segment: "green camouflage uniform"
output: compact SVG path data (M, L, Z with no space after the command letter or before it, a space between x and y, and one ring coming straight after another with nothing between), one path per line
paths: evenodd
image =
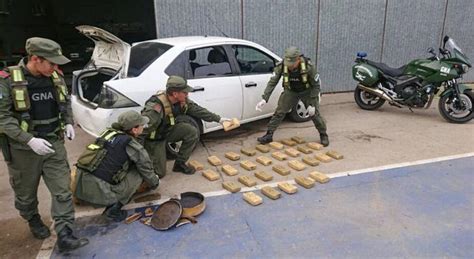
M188 122L184 115L188 115L201 120L219 122L221 118L220 116L211 112L195 103L187 98L185 107L181 107L179 103L172 105L172 112L176 122L172 126L168 115L165 116L165 109L163 103L159 100L158 95L154 95L146 102L141 114L150 118L149 127L146 129L145 148L148 152L153 162L156 173L161 177L166 176L166 143L172 143L182 141L176 161L186 162L189 158L193 150L199 139L200 130ZM155 139L149 139L153 131L157 131ZM166 88L170 88L169 83ZM160 93L165 95L167 93ZM174 77L173 75L170 79Z
M51 143L55 152L42 156L37 154L26 144L34 137L39 137L31 131L26 132L21 129L18 118L19 113L14 110L13 105L12 96L11 77L5 78L0 78L0 131L5 134L9 144L11 155L11 161L7 162L8 169L10 177L10 183L15 193L15 207L24 219L29 220L36 214L38 214L38 206L37 191L41 176L51 194L52 203L51 208L51 215L55 223L55 228L56 232L60 232L66 226L71 228L74 220L74 210L72 202L72 197L70 189L70 171L62 131L50 132L49 136L42 137ZM22 62L20 65L28 85L28 89L32 86L41 86L55 88L50 78L41 76L39 77L33 76ZM67 109L60 113L65 124L73 124L72 112L68 95L67 102Z
M307 64L308 68L308 82L310 87L301 91L295 91L290 88L284 87L284 90L279 97L278 104L273 116L268 124L268 131L275 131L285 116L297 103L299 99L304 103L306 107L311 106L315 107L315 115L311 118L319 133L326 134L326 125L324 120L319 111L319 97L320 89L319 78L316 82L318 75L314 66L308 60ZM262 97L267 103L275 87L278 83L282 75L283 67L283 62L279 62L274 69L274 74L269 81Z
M133 136L132 139L126 147L126 152L129 158L129 166L124 179L117 184L113 185L89 173L78 168L77 171L76 180L77 184L75 194L77 198L94 204L106 206L119 202L123 204L127 204L144 180L150 186L157 186L159 183L159 179L155 173L153 168L153 164L148 154L144 148Z

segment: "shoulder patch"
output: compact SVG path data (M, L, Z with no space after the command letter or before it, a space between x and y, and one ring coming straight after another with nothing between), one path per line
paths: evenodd
M0 77L5 79L9 77L10 77L10 74L8 72L1 70L0 71Z
M320 77L319 73L316 73L314 77L315 82L318 82Z
M161 105L157 103L157 104L154 105L153 108L156 112L161 113L162 109L162 105Z

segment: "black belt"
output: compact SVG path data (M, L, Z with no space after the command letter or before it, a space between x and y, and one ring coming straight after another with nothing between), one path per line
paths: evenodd
M60 135L58 130L57 132L53 133L37 132L36 134L32 134L36 137L42 138L49 141L56 141L60 139Z

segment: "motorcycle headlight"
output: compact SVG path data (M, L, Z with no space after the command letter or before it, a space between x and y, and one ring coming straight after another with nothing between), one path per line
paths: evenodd
M469 69L469 67L467 65L463 64L462 63L462 68L464 73L467 73Z

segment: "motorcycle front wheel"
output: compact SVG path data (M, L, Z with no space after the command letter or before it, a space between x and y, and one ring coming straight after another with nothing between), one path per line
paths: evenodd
M474 118L473 108L474 100L474 94L471 89L466 89L458 98L453 94L447 94L442 96L439 101L439 111L443 118L452 123L464 123L468 122Z
M365 110L374 110L380 107L384 104L385 100L371 93L367 92L363 90L358 87L357 86L354 92L354 97L356 102L359 107Z

